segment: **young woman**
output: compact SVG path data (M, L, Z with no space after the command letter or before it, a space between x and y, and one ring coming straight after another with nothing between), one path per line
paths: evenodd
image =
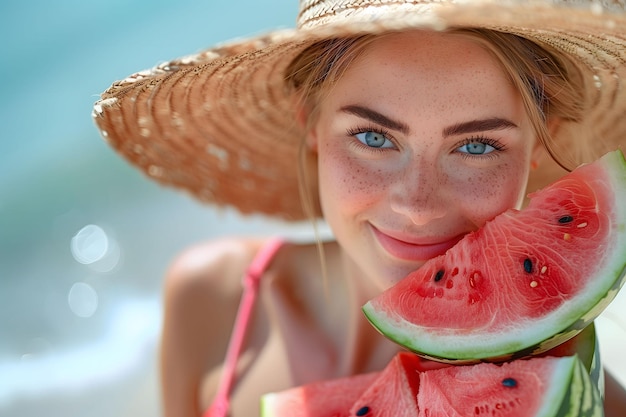
M96 105L95 116L104 136L133 162L161 182L180 186L213 203L234 205L245 213L254 211L295 219L323 217L332 231L334 240L301 245L280 240L227 238L198 245L179 256L167 273L162 351L162 383L166 416L230 415L257 416L260 395L310 382L382 369L400 348L377 333L361 313L361 306L431 258L444 253L464 236L508 208L522 207L528 191L548 183L578 163L624 145L626 126L618 112L626 110L626 93L620 82L626 75L626 16L623 6L580 8L565 2L467 2L462 6L438 2L318 2L302 2L299 30L241 43L167 64L114 85ZM607 416L624 406L624 393L611 377L607 389Z

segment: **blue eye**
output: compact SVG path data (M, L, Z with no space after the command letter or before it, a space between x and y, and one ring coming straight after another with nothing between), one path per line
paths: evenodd
M376 148L390 148L394 146L392 142L383 134L378 132L372 131L365 131L354 135L360 142L369 147Z
M459 152L471 155L483 155L488 154L499 148L489 143L491 141L481 140L469 140L457 149Z

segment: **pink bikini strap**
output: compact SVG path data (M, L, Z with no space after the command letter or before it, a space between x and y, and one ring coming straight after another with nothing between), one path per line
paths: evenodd
M230 339L217 394L209 409L204 413L202 417L226 417L229 409L229 395L234 380L237 361L242 347L254 303L257 297L260 278L277 252L284 242L278 238L271 238L259 251L248 268L243 278L244 289L237 313L236 319Z

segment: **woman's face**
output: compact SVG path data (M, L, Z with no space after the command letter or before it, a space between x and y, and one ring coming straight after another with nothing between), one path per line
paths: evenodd
M432 257L442 254L463 236L505 210L520 206L525 190L535 138L520 97L494 58L479 45L466 39L440 33L408 32L377 39L359 56L320 104L319 117L310 132L309 143L318 154L320 197L324 215L338 240L359 272L374 280L381 289L388 287Z

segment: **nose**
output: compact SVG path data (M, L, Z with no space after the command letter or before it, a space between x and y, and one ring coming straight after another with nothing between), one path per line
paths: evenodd
M446 193L446 177L432 160L424 161L414 161L408 164L399 171L395 181L390 188L390 204L393 211L408 217L415 225L423 225L440 218L444 217L449 203L445 197Z

